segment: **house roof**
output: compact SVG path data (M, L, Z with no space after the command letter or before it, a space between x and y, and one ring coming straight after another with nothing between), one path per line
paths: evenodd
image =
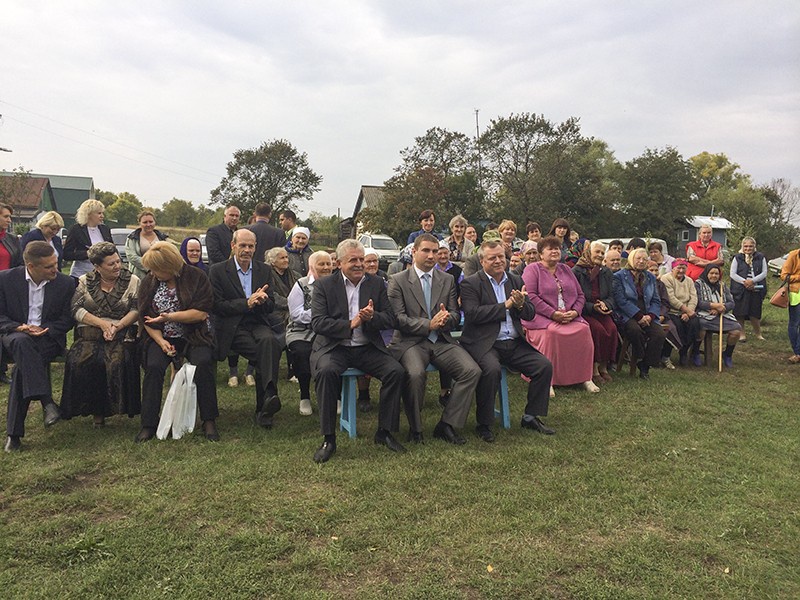
M32 176L20 181L20 187L10 199L8 203L15 208L21 210L38 210L42 201L43 195L49 183L47 177L40 177Z
M715 229L731 229L735 226L730 221L722 217L708 216L694 216L687 218L688 224L696 228L700 228L701 226L708 225Z
M353 215L354 219L363 208L372 208L383 202L384 198L385 186L362 185L358 196Z
M87 193L92 190L94 186L92 177L54 175L44 174L31 174L32 177L45 178L49 179L52 188L79 190L85 190Z

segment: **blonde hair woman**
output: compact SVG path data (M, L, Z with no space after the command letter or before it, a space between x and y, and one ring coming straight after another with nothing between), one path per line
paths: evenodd
M59 271L62 267L63 259L63 248L61 239L59 235L60 230L64 227L64 222L60 214L55 211L48 211L37 222L34 228L24 234L21 238L20 242L23 252L26 245L32 241L45 241L53 247L58 257L58 265Z
M88 259L88 249L94 244L105 241L113 242L110 230L104 223L105 207L102 202L92 199L88 199L81 204L76 213L76 224L71 227L67 234L63 249L63 260L73 261L70 272L71 276L77 279L82 275L92 271L94 267Z

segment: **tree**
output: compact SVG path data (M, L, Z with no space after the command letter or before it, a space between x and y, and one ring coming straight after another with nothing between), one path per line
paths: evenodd
M163 205L162 209L158 210L157 223L163 226L182 227L189 227L195 224L197 215L197 209L190 201L174 198Z
M125 192L118 195L118 199L106 209L107 217L123 226L137 223L137 215L143 208L142 204L135 195Z
M432 127L422 136L416 137L414 146L405 149L400 152L403 163L396 168L397 172L407 174L423 168L432 168L442 173L445 178L474 170L475 160L475 145L473 140L462 133L449 131L438 127Z
M684 159L677 150L671 147L660 149L646 149L642 155L627 162L620 176L620 203L618 207L621 217L617 225L620 231L631 235L649 232L652 236L667 240L674 239L679 229L683 227L686 217L696 213L696 207L692 202L696 184L690 161Z
M733 163L724 153L713 154L705 151L689 159L698 184L698 198L702 199L710 192L715 189L723 189L732 190L743 184L750 184L750 176L739 171L740 165ZM710 212L710 206L702 208L699 212Z
M232 161L227 164L227 175L221 181L220 185L211 192L212 204L236 204L244 214L251 214L258 203L265 202L271 206L275 215L286 209L296 210L296 201L311 200L314 193L319 191L322 178L309 167L306 153L299 153L289 141L281 139L263 143L258 148L237 150Z
M110 207L119 197L113 192L97 189L95 193L95 199L96 199L103 203L106 208Z
M24 196L28 191L28 181L30 177L31 170L26 170L21 165L10 172L3 170L0 176L0 202L12 204L13 200Z

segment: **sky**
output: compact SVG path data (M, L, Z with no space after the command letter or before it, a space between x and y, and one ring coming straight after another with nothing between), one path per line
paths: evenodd
M92 176L97 189L134 192L147 206L159 206L174 197L205 205L237 149L253 148L268 140L286 139L307 156L310 167L323 178L321 189L300 211L351 216L361 185L379 185L394 174L402 150L434 126L473 135L487 126L491 119L523 112L542 114L554 123L578 116L583 134L605 140L619 161L628 161L650 148L675 147L686 158L703 151L724 153L759 185L781 177L800 187L800 1L620 1L596 0L368 1L322 0L264 1L80 1L0 0L0 148L0 170L21 167L39 173Z

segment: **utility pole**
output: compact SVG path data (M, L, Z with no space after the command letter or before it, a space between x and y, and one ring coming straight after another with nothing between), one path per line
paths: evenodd
M480 146L478 142L480 136L479 121L479 109L475 108L474 111L475 115L476 131L476 147L478 163L478 167L477 171L479 188L483 191L482 182L482 166Z

